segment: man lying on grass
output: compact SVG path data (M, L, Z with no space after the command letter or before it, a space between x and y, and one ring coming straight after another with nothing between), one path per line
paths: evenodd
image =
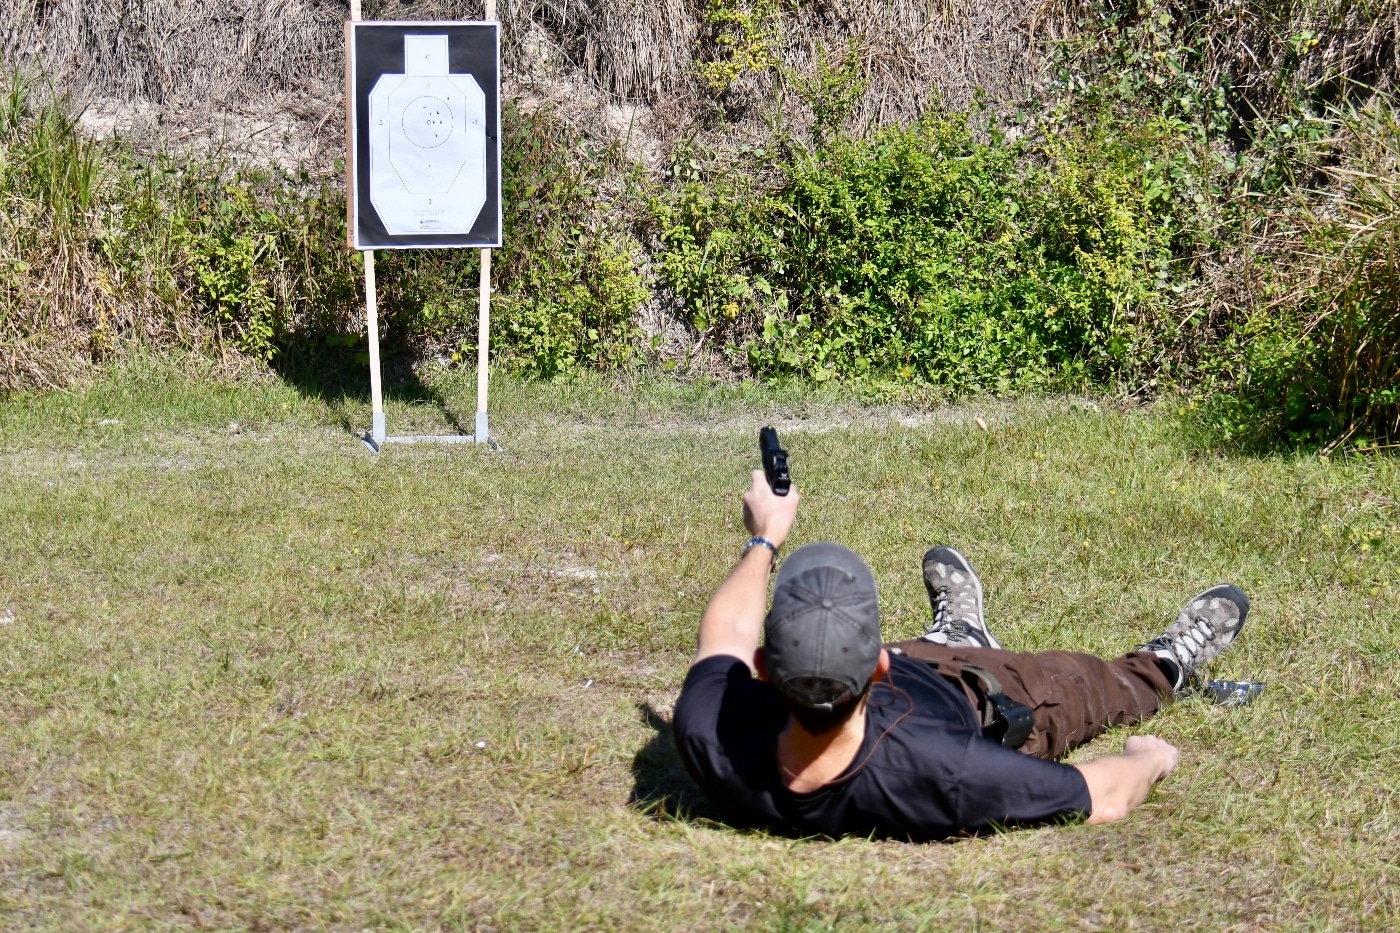
M808 545L787 556L777 573L771 609L764 615L771 564L794 522L799 496L775 496L757 470L744 500L746 524L753 536L732 573L713 595L701 620L697 655L675 708L674 735L688 771L734 824L833 836L856 834L930 841L989 829L1086 817L1091 824L1120 820L1178 765L1178 750L1158 737L1129 737L1122 754L1071 767L1053 760L1111 727L1150 717L1197 678L1199 670L1234 640L1250 610L1247 596L1233 585L1218 585L1193 598L1161 636L1115 661L1063 651L1022 654L1003 651L983 620L981 586L970 564L952 547L935 547L924 557L923 572L934 613L924 638L881 646L875 579L862 559L832 542Z

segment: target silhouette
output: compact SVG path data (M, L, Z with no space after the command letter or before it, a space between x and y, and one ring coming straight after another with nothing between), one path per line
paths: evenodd
M380 75L369 95L369 198L389 235L470 233L486 200L487 178L486 97L471 73L450 73L448 35L404 35L404 73Z

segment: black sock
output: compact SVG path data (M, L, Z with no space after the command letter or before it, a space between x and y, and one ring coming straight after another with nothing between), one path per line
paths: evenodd
M1177 663L1167 658L1158 655L1155 660L1157 664L1169 683L1174 687L1177 685L1180 674L1180 668Z

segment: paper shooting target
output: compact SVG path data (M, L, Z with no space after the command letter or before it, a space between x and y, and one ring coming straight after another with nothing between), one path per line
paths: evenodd
M350 66L355 115L350 136L355 143L350 216L356 249L419 246L496 246L500 244L498 43L495 24L357 22L350 25Z

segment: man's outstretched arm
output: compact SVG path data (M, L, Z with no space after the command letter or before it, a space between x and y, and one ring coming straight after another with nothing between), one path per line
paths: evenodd
M766 547L758 546L751 549L712 596L702 617L699 632L696 662L715 655L727 655L739 658L750 664L759 643L765 612L772 554ZM773 495L762 470L754 470L751 485L743 498L745 524L751 534L762 537L779 547L785 543L794 520L800 497L794 485L786 497Z
M1120 820L1147 798L1152 785L1174 772L1180 755L1175 747L1155 736L1139 735L1128 738L1122 755L1106 757L1075 766L1084 777L1090 793L1092 811L1087 823L1102 824Z

